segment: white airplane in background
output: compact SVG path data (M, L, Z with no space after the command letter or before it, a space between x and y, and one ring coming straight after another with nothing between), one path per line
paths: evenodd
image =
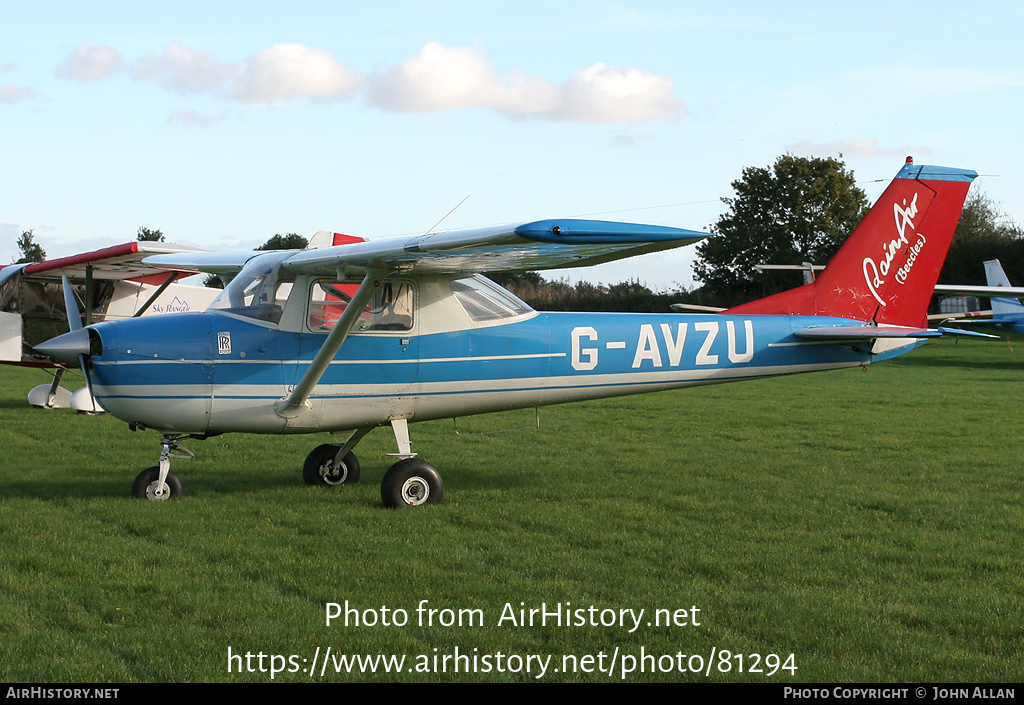
M196 273L188 270L170 270L143 264L143 257L159 254L177 254L200 251L194 248L149 241L134 241L100 250L33 263L0 266L0 364L6 364L55 369L53 383L36 386L28 393L29 404L42 408L72 408L78 411L92 413L101 411L84 387L73 395L59 384L66 367L34 351L33 346L69 330L61 279L66 277L71 284L77 300L83 303L88 324L140 316L204 310L221 291L209 287L174 283L179 279Z

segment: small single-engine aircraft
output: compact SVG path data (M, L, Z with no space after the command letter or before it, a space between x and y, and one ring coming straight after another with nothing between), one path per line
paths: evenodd
M811 284L715 314L539 313L479 273L583 266L690 244L708 234L676 228L582 220L551 220L273 253L159 255L144 260L148 264L235 275L207 312L91 324L36 346L37 351L68 364L81 364L100 404L135 430L158 429L163 439L159 464L138 474L132 495L156 500L181 495L181 483L170 470L170 459L193 456L180 442L229 432L272 433L350 432L345 441L320 445L307 456L302 473L307 483L343 484L357 481L361 469L352 449L374 427L391 425L399 458L384 475L380 494L386 507L437 503L444 493L440 474L411 450L408 422L796 373L866 365L897 356L946 331L925 329L926 308L975 171L914 165L910 159L825 270Z
M69 329L61 279L66 277L73 287L76 299L85 302L85 323L123 319L135 316L204 310L220 291L206 287L175 283L181 277L192 275L194 271L170 270L142 264L143 258L150 255L198 252L193 248L160 242L135 241L99 250L35 263L0 266L0 364L56 368L52 384L39 385L29 392L29 404L43 408L71 408L84 412L95 412L98 408L85 387L74 394L59 386L65 367L35 352L33 347ZM76 303L74 316L78 316Z
M936 285L935 292L990 297L992 313L991 317L956 321L956 325L990 325L1024 334L1024 306L1018 297L1024 297L1024 287L1012 287L998 259L983 262L988 286L950 285Z

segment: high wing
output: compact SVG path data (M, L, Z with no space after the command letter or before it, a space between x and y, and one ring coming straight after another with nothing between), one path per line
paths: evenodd
M284 266L292 271L333 276L340 271L352 275L369 270L399 271L417 273L526 271L587 266L687 245L709 237L708 233L664 226L630 224L605 221L565 219L537 221L511 225L485 227L423 235L353 243L296 252L284 261ZM186 267L217 273L239 270L256 252L221 255L162 255L145 258L146 264L163 267Z
M166 272L166 268L160 268L142 263L143 259L151 255L166 254L188 254L192 256L203 251L196 248L172 244L144 241L135 241L94 251L23 265L10 265L0 269L0 282L20 271L22 275L40 279L53 279L59 282L63 274L72 280L85 280L88 269L96 279L117 280L132 279ZM185 271L197 271L193 268L182 267Z

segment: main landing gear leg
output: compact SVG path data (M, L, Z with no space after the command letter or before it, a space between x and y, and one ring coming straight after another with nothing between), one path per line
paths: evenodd
M162 501L182 496L182 486L178 477L170 471L170 462L171 458L180 459L194 459L194 454L180 443L179 439L186 436L182 434L165 434L163 438L162 449L158 466L148 468L140 473L134 481L132 489L132 496L137 499L144 499Z
M418 458L411 450L411 443L406 419L392 419L391 424L399 451L391 455L400 459L386 471L381 484L381 496L384 507L395 508L439 503L443 497L443 482L439 473L434 466Z
M371 427L355 429L344 444L324 444L317 447L307 456L303 468L303 478L306 484L326 484L332 486L357 483L360 477L360 466L357 458L352 451L361 439L375 427Z

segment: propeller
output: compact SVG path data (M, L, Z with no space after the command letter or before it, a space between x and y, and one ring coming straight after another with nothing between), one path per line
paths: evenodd
M77 364L82 371L89 395L93 413L99 413L93 392L92 381L89 374L89 358L92 348L92 341L89 329L84 327L78 304L71 285L66 275L62 275L62 287L69 328L69 332L56 337L34 346L35 350L52 359L68 365Z

